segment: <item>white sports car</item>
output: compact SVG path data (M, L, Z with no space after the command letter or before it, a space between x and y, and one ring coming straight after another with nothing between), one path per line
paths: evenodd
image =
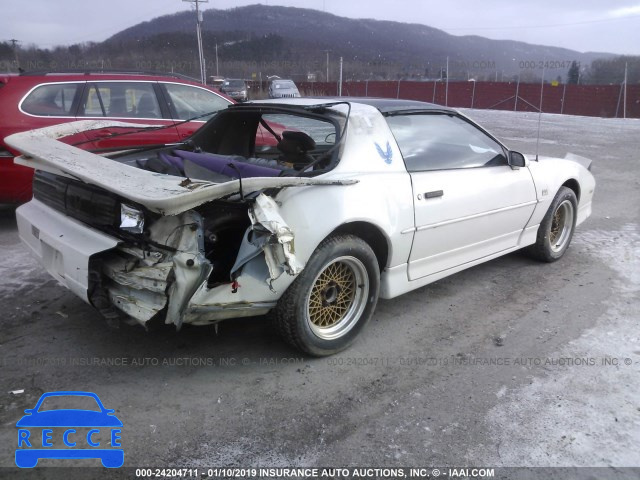
M185 143L152 149L148 147L98 155L58 142L56 138L92 128L105 128L104 122L84 121L12 135L4 141L24 154L16 162L36 169L33 200L17 209L19 235L52 276L102 313L112 325L124 320L141 324L158 321L177 326L212 324L226 319L268 314L286 341L310 355L330 355L349 346L373 314L378 298L391 298L496 257L524 248L536 258L551 263L566 252L575 228L590 215L595 184L587 158L531 159L509 149L477 124L452 109L414 101L340 98L275 100L234 105L216 115ZM128 124L107 123L113 129Z

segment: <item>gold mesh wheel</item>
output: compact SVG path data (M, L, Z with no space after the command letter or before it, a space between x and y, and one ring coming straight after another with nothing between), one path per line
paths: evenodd
M551 223L549 235L549 241L551 249L555 252L561 251L569 241L573 227L574 210L573 205L569 200L564 200L558 207L554 213Z
M369 288L369 281L366 268L362 262L353 256L335 258L325 265L315 279L307 298L306 309L307 323L316 336L328 340L337 338L347 333L357 322L365 309Z

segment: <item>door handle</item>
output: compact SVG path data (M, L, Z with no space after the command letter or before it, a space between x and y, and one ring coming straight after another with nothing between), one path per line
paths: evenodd
M444 195L444 191L442 190L438 190L436 191L432 191L421 194L418 195L418 200L422 200L424 198L425 200L435 198L443 197Z

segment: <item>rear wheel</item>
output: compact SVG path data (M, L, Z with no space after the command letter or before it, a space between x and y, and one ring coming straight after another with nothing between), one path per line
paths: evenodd
M275 311L275 322L282 337L293 346L309 354L316 356L330 355L346 348L350 345L372 315L378 298L379 288L379 267L376 257L369 245L359 238L351 235L331 237L322 242L313 254L303 271L284 294L279 301Z
M577 215L577 199L575 193L570 189L566 187L561 187L553 201L539 228L536 243L525 250L531 256L541 261L549 262L553 262L561 258L566 251L571 241L575 227Z

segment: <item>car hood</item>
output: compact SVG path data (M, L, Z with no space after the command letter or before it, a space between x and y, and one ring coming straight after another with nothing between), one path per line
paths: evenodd
M236 180L220 183L192 180L186 178L150 172L109 159L58 141L59 138L89 130L117 127L124 128L140 128L146 125L118 122L85 120L73 122L15 134L5 138L4 143L24 154L15 159L15 163L35 169L68 176L84 182L98 186L144 206L154 212L166 215L175 215L191 209L209 201L240 192L240 181ZM341 179L286 177L263 178L263 177L242 179L243 191L249 192L272 188L355 184L357 180Z
M17 427L120 427L124 425L117 417L100 412L84 410L52 410L23 416L16 424Z

